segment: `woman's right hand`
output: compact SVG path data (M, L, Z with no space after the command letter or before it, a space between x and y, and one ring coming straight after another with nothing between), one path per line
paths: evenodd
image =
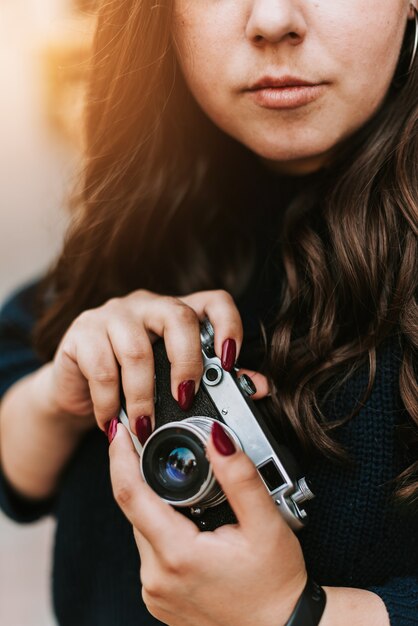
M164 339L167 355L171 364L171 392L184 410L189 407L199 387L203 369L199 323L207 316L215 329L214 349L225 369L231 370L242 345L243 331L240 315L231 295L223 290L203 291L180 297L165 296L141 289L120 298L112 298L100 307L84 311L75 319L60 342L53 361L52 374L52 385L56 405L59 410L85 419L84 425L89 428L96 421L100 429L106 432L109 421L119 414L120 406L120 378L123 388L131 430L143 440L147 437L155 423L154 410L154 362L152 345L160 336Z

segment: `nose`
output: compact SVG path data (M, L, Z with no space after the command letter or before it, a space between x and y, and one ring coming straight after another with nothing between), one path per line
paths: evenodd
M306 35L307 25L302 11L297 0L252 0L250 15L246 25L246 37L251 41L259 45L266 42L275 43L285 40L289 41L292 45L297 45L302 42Z

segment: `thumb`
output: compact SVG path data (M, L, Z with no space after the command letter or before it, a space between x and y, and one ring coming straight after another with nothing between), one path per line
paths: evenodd
M236 449L235 445L219 422L214 422L212 432L207 444L206 452L215 476L226 496L237 518L239 524L245 533L259 537L261 531L265 532L271 521L277 528L277 523L286 524L269 494L265 485L254 464L248 456L241 450Z

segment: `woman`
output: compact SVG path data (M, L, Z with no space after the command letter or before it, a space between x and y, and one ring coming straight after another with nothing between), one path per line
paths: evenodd
M27 522L53 511L58 521L54 561L54 606L60 624L156 624L155 618L170 625L371 624L403 626L418 623L418 556L416 524L418 391L416 377L417 323L417 128L416 7L405 0L320 0L316 2L259 0L157 4L128 0L104 2L99 9L86 118L86 163L78 207L62 255L48 277L14 296L2 311L3 399L0 413L3 509L16 519ZM215 473L237 514L239 524L204 533L164 503L139 479L138 464L127 429L117 423L121 382L132 432L144 443L153 429L153 341L162 336L171 361L171 392L187 416L202 375L198 321L207 315L215 327L215 351L228 371L237 360L252 371L259 398L271 393L272 426L300 459L315 491L308 525L296 538L273 505L251 461L217 428L206 448ZM320 592L303 592L310 577L325 589L326 605ZM106 441L98 430L108 433L112 484L118 507L112 497Z

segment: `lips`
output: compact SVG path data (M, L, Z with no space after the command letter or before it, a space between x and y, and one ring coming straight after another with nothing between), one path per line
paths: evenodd
M257 89L274 88L298 87L301 86L314 86L320 84L317 82L312 82L301 78L288 75L280 76L279 77L265 76L261 78L248 88L250 91L259 90Z
M264 76L254 83L251 87L246 89L247 96L257 105L265 109L288 110L296 109L307 105L322 97L327 88L327 82L312 82L302 78L289 75L282 76Z

